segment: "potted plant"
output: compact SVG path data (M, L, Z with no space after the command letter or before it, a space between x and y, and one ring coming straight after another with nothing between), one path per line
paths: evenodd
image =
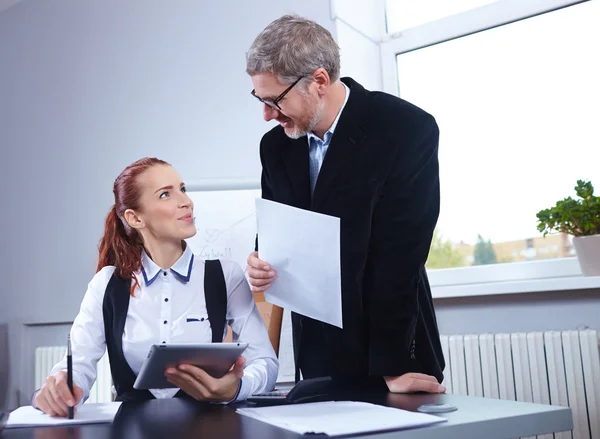
M552 232L561 232L573 236L573 242L582 273L586 276L600 276L600 197L594 195L594 189L590 181L578 180L575 189L578 199L569 197L557 202L555 206L537 213L538 224L537 229L545 235Z

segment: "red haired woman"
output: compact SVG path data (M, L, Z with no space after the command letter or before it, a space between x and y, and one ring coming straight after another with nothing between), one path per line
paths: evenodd
M68 390L66 375L66 358L57 364L41 389L34 396L33 405L52 416L67 416L69 406L75 406L85 401L96 378L96 364L107 348L117 400L123 401L190 396L198 400L225 402L242 400L253 394L271 390L275 385L279 365L241 267L230 261L203 261L196 259L184 240L196 234L193 218L193 204L178 173L167 162L154 158L144 158L128 166L115 181L113 189L115 202L106 219L104 234L100 242L97 272L91 281L71 330L74 390L73 394ZM234 340L239 339L249 343L243 357L238 358L232 370L220 379L213 378L200 368L190 365L167 369L166 376L177 388L167 389L137 390L132 387L152 344L220 342L225 338L227 323L231 326ZM225 284L220 297L210 297L220 293L212 286Z

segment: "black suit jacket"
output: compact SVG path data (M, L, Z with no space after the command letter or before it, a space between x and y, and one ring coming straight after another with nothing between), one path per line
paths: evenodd
M297 364L305 378L327 375L353 381L370 377L397 376L409 372L420 372L434 375L441 383L444 362L428 279L424 268L439 212L438 128L434 118L423 110L403 100L385 93L368 91L352 79L342 78L351 91L329 145L312 198L309 180L309 150L307 136L294 140L287 137L279 125L264 135L260 147L263 198L341 218L341 262L343 321L343 330L299 315L293 315L294 349Z

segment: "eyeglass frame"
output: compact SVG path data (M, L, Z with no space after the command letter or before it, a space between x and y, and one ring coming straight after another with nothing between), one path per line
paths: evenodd
M281 111L281 107L279 106L279 102L290 92L292 88L300 82L300 80L304 78L304 76L301 76L289 86L277 97L273 100L259 97L255 93L255 89L251 90L251 95L258 99L262 103L267 105L271 108Z

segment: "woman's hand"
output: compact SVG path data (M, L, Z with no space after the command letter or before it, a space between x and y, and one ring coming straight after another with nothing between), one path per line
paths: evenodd
M229 402L234 399L238 391L243 373L245 361L244 357L239 357L230 371L221 378L218 379L211 376L201 368L187 364L182 364L175 368L170 368L166 370L165 374L169 382L180 388L189 395L199 401L222 402Z
M59 371L53 376L48 376L44 384L40 390L35 396L34 401L34 405L43 412L56 417L68 417L68 407L74 407L79 403L82 398L84 393L82 389L74 384L73 389L73 395L70 391L67 382L67 371Z

